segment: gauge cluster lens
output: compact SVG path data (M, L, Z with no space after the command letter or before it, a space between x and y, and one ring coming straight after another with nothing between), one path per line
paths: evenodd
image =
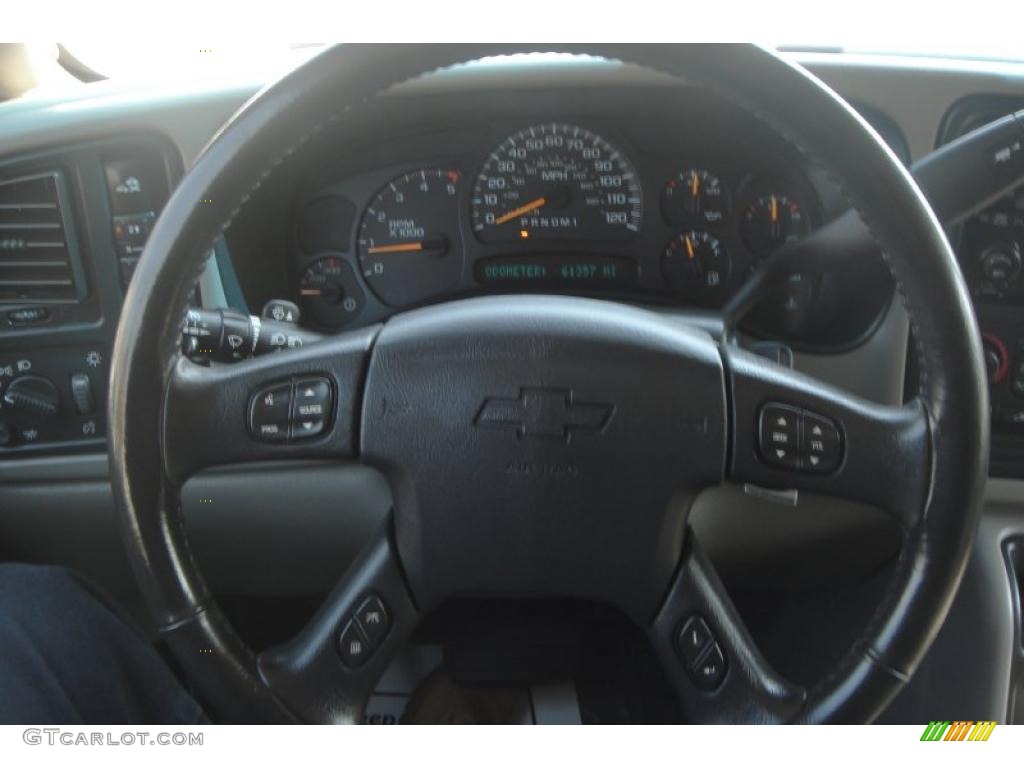
M358 234L358 257L361 271L373 292L385 303L392 306L409 306L452 289L458 284L462 268L462 250L459 235L459 214L458 199L460 176L456 170L422 169L393 179L377 192L364 213Z
M731 261L723 244L709 232L698 230L687 230L673 237L666 246L662 255L662 272L665 279L676 291L688 297L696 297L700 295L716 295L728 281L731 270Z
M473 230L483 243L499 243L538 240L622 241L630 239L640 228L643 210L640 183L632 166L621 152L597 134L577 126L562 124L544 124L525 129L507 139L490 154L473 186L471 214Z
M751 171L737 158L701 157L682 144L678 150L682 163L665 156L651 172L647 195L660 195L655 215L644 220L644 187L630 158L600 134L578 125L554 122L533 125L508 136L482 159L475 152L452 165L419 167L380 183L391 174L368 174L352 180L364 202L350 253L351 234L342 211L321 202L352 194L340 183L306 207L299 289L305 315L322 328L339 329L363 317L373 321L389 314L388 308L403 309L478 292L536 291L632 294L642 292L706 306L718 306L743 278L786 243L807 236L821 216L819 196L797 168L784 169L781 162ZM796 274L787 295L770 300L787 309L805 303L811 282ZM312 248L310 233L344 231L326 247ZM475 178L462 177L468 167L480 168Z
M718 177L707 170L693 168L680 173L668 181L662 192L661 205L663 217L671 225L706 225L713 226L723 224L730 212L730 198L727 190Z

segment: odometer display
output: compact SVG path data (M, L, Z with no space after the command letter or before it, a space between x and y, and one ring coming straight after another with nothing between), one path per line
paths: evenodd
M633 167L622 153L597 134L577 126L562 124L544 124L530 127L508 138L490 154L474 185L472 195L472 219L474 232L482 242L523 242L533 240L624 241L640 229L643 208L640 184Z
M474 269L476 280L483 285L499 287L504 286L523 286L531 284L604 286L629 284L636 279L638 272L637 264L629 258L613 256L589 256L554 253L539 253L520 256L500 256L478 261Z

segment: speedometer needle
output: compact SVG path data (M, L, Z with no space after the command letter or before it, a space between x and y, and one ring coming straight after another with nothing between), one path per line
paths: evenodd
M540 197L523 205L496 218L494 224L500 225L529 212L537 209L548 203L546 197Z

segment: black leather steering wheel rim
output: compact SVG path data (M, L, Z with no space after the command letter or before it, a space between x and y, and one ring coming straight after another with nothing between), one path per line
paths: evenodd
M942 228L909 175L867 126L841 99L806 72L759 48L744 46L632 46L596 45L554 47L638 64L710 88L761 118L807 155L824 163L871 227L886 256L909 315L921 373L917 415L893 417L881 444L895 457L911 442L924 451L920 466L897 466L877 480L901 491L906 473L908 493L893 505L919 503L920 509L907 514L905 546L883 604L843 662L814 688L794 698L770 680L751 681L772 707L724 705L710 719L820 722L872 720L912 675L947 613L967 560L980 511L987 466L988 436L987 393L979 339L969 297ZM163 453L172 383L182 372L179 348L181 317L208 248L267 176L326 128L389 87L437 69L492 55L534 50L536 46L345 46L329 49L253 98L218 134L180 184L154 228L127 295L111 361L110 455L115 495L133 568L163 635L213 713L227 720L317 719L348 720L358 716L351 699L326 697L304 712L272 685L272 678L230 626L207 589L190 552L181 517L178 480ZM786 391L776 372L723 349L724 367L734 386L754 382L758 396L746 401L737 392L731 405L737 418L760 405L766 392ZM695 567L675 583L714 595L714 575L688 545ZM742 630L725 607L702 603L721 633L744 649ZM348 338L338 360L364 353L375 341L371 332ZM758 677L759 663L740 654L733 677ZM761 478L760 469L738 467L743 434L732 435L733 468ZM862 404L842 402L854 424L871 421ZM389 555L381 545L364 559L382 564ZM333 444L334 455L352 454L353 444ZM797 388L814 402L814 390ZM361 375L345 369L338 376Z

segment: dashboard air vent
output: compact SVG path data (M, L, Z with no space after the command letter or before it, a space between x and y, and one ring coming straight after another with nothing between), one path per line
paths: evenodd
M82 281L68 217L66 189L60 171L49 171L0 180L0 303L45 302L71 302L81 298Z

